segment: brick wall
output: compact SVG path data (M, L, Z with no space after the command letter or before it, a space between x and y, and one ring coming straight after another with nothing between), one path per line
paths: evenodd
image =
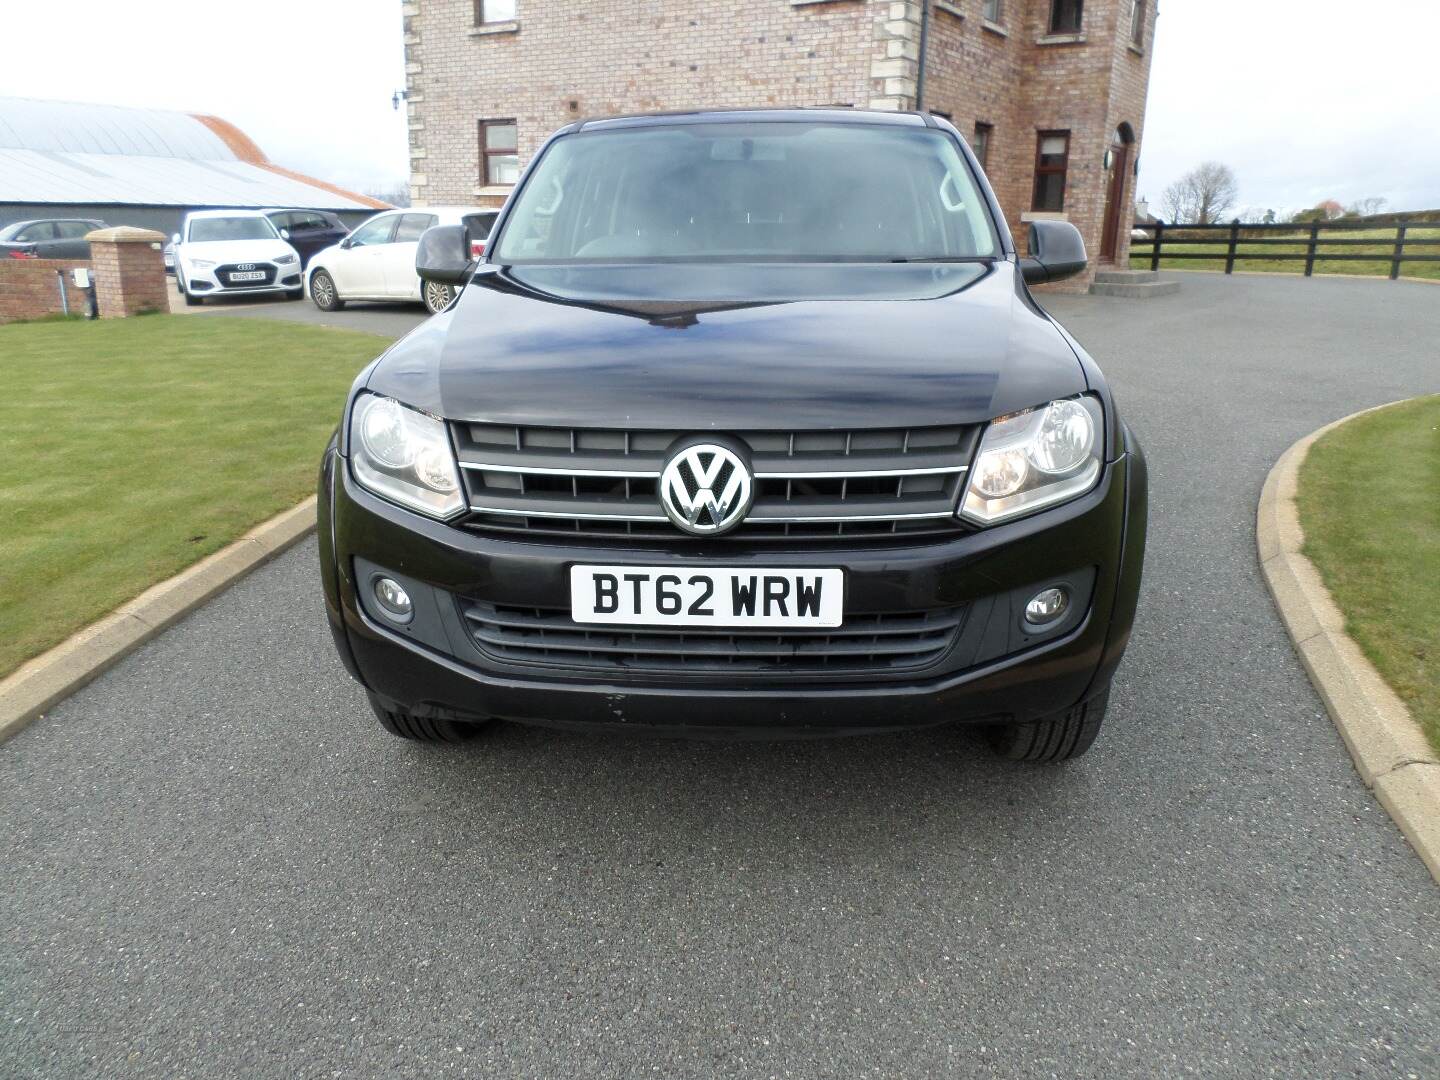
M1133 167L1139 155L1156 13L1154 0L1146 0L1144 47L1131 48L1131 0L1087 0L1079 39L1049 36L1049 0L1005 0L999 25L986 24L981 15L982 0L952 0L932 11L924 105L948 113L961 133L970 138L978 121L993 125L987 171L1019 247L1025 249L1032 203L1038 133L1043 130L1069 130L1070 138L1063 215L1082 232L1092 263L1087 275L1049 288L1059 291L1084 291L1101 256L1103 226L1111 174L1104 168L1104 158L1122 122L1133 133L1121 203L1116 263L1123 266L1128 254L1134 192Z
M707 107L836 104L892 109L915 108L923 3L930 4L923 106L947 114L968 139L977 121L994 125L987 172L1023 251L1032 199L1037 131L1071 131L1063 215L1081 229L1094 265L1100 254L1109 176L1102 162L1120 123L1134 132L1130 165L1139 154L1156 2L1147 0L1145 47L1130 46L1131 0L1086 0L1081 34L1065 40L1048 35L1050 0L1004 0L998 25L984 23L981 0L717 0L707 6L676 0L517 0L517 22L496 27L474 26L475 0L402 0L411 145L412 197L418 203L500 204L509 189L479 185L478 120L515 118L522 166L551 131L587 116ZM1117 262L1127 255L1134 176L1126 178ZM1088 286L1089 274L1059 287L1077 291Z
M162 233L128 227L120 227L91 232L86 238L90 243L98 309L101 318L118 318L151 311L167 312L169 308L166 277L160 248L165 239Z
M509 189L483 189L478 182L478 119L515 118L522 165L554 130L574 120L601 115L708 107L756 107L843 103L864 107L870 98L869 68L873 35L872 3L860 0L794 4L789 0L720 0L704 5L667 0L596 0L590 3L520 0L515 29L479 33L474 26L474 0L407 0L402 4L407 64L407 103L411 136L412 198L416 204L500 204Z
M71 271L78 267L90 267L88 261L0 258L0 323L36 318L63 311L57 270L62 275L71 314L82 315L86 312L85 292L72 284Z

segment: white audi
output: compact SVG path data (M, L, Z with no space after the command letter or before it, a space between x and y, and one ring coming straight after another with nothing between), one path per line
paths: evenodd
M327 248L314 255L307 270L306 284L310 297L320 310L337 311L348 301L386 301L423 302L432 313L442 310L455 298L455 287L438 282L422 283L414 267L419 236L435 225L465 225L473 258L480 255L499 211L467 206L412 208L383 212L367 220L336 245Z
M190 306L201 304L205 296L268 293L282 293L291 299L299 299L303 290L300 259L295 250L262 212L242 210L194 211L185 217L180 232L173 235L176 287Z

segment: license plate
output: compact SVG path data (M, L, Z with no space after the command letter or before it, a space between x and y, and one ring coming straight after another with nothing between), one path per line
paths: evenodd
M836 628L843 624L843 571L839 569L799 570L577 565L570 567L572 618L576 623L714 627Z
M229 273L228 277L231 282L244 281L263 281L265 277L265 273L261 271L243 271Z

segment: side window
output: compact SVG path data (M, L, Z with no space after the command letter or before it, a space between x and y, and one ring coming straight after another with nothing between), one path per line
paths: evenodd
M371 220L360 227L352 236L351 247L370 246L389 243L399 215L386 215Z
M993 125L978 121L975 125L972 148L982 168L988 169L988 156L993 134Z
M1079 34L1082 28L1083 0L1051 0L1051 9L1049 27L1049 34Z
M401 217L394 236L394 242L398 243L407 242L416 242L426 230L436 224L438 219L434 215L420 214L406 214Z
M275 214L267 215L270 221L277 231L283 229L293 229L293 215L286 213L279 213Z
M493 229L494 224L499 214L495 213L467 215L464 220L468 232L472 239L485 239Z
M477 26L496 23L503 23L515 21L517 17L517 0L475 0L474 11L474 21Z
M1037 152L1032 210L1058 212L1063 210L1070 131L1041 131L1037 137Z
M289 227L293 231L317 231L327 227L327 223L319 214L307 212L295 212L290 215L291 223Z
M55 238L54 222L42 222L30 226L17 235L15 239L20 242L33 242L50 240Z
M62 239L81 239L96 228L88 222L81 221L66 221L56 223L57 236Z
M516 122L511 119L479 121L479 181L486 186L514 185L518 178L518 130Z

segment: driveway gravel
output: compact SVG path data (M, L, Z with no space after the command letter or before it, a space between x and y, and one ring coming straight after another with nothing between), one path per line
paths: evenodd
M1407 283L1186 275L1180 295L1148 301L1055 297L1046 302L1102 362L1152 464L1151 546L1138 624L1101 739L1089 756L1062 769L1001 764L964 730L830 742L731 744L588 736L510 727L460 750L410 745L383 734L331 651L309 543L246 579L0 747L0 1075L7 1077L1197 1077L1440 1076L1440 891L1364 786L1301 669L1262 585L1252 534L1259 489L1271 464L1296 437L1355 409L1440 388L1440 289Z

